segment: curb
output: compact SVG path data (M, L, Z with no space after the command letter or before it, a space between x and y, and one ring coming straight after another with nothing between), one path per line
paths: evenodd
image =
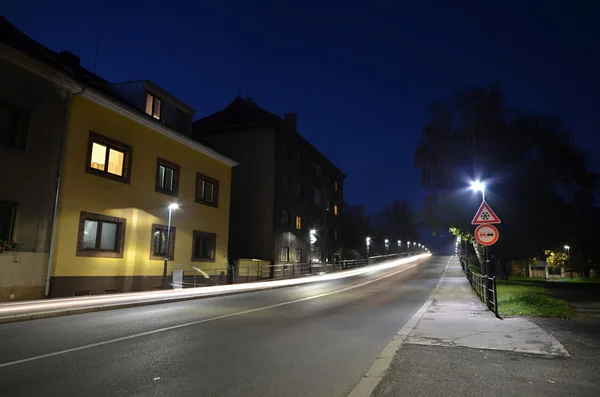
M402 346L405 340L419 322L431 305L441 286L443 280L448 268L450 260L452 260L452 255L447 263L445 268L436 287L427 300L421 307L395 335L382 351L370 368L359 382L348 395L348 397L370 397L383 378L388 368L389 368L396 353Z
M57 317L89 313L94 312L123 309L127 308L156 305L161 304L203 299L226 296L251 293L265 291L302 285L303 284L291 284L282 286L276 286L254 290L234 291L201 295L160 299L151 300L127 303L113 304L107 304L107 305L48 311L36 313L0 317L0 325L9 323L20 322Z

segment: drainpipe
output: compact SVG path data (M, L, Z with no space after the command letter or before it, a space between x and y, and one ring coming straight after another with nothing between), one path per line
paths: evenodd
M83 94L86 88L84 85L80 92L74 93L67 90L67 95L63 130L62 137L61 149L58 172L54 208L52 223L52 228L50 241L50 245L45 288L45 297L49 296L52 271L53 269L53 257L55 249L55 239L57 223L59 199L63 165L64 163L64 156L65 152L69 118L70 112L71 100L72 96L77 96Z

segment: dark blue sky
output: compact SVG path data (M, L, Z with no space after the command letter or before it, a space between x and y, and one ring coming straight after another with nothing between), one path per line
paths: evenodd
M79 55L84 66L92 70L98 34L101 41L97 73L110 81L150 79L198 110L197 118L218 111L232 101L241 85L242 95L254 98L260 106L275 113L298 112L299 131L348 175L345 192L348 203L366 204L372 213L393 199L407 199L418 210L423 195L412 154L425 120L428 103L446 98L452 89L495 82L502 83L509 102L515 105L559 114L576 133L576 142L594 158L600 155L600 120L597 101L600 96L600 8L597 1L420 1L416 2L288 1L99 1L89 5L85 2L10 1L1 12L19 28L55 51L67 49Z

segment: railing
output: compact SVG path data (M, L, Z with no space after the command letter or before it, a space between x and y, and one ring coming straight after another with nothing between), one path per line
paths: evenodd
M367 259L344 260L332 262L310 262L278 264L274 265L270 264L262 264L259 262L253 266L241 266L236 269L235 274L228 273L226 269L203 269L197 268L185 269L183 277L182 288L188 288L215 285L251 282L276 279L287 279L315 275L371 265L396 258L406 257L419 254L419 252L412 252L408 253L400 253L374 256Z
M500 319L498 304L498 300L496 277L474 272L469 268L467 261L460 260L462 268L471 286L479 298L487 307L490 310Z

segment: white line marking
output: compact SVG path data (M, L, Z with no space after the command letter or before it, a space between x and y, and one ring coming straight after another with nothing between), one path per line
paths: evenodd
M385 373L391 364L396 353L402 346L405 339L416 326L431 304L440 287L449 265L452 256L450 256L443 273L436 287L422 306L396 334L388 344L382 351L376 360L357 385L353 389L347 397L367 397L371 396L373 392L384 377Z
M397 271L378 278L347 287L338 290L276 304L229 314L191 322L139 333L104 341L50 353L23 359L0 364L0 368L6 367L69 353L123 341L163 332L228 318L252 313L288 305L319 298L347 291L364 286L369 284L392 276L410 269L419 265L425 261L414 264Z

